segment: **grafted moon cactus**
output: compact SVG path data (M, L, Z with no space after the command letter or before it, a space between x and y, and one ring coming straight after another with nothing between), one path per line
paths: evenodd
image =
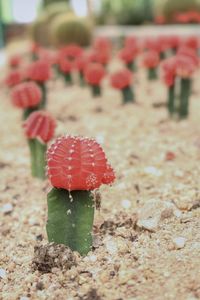
M48 219L46 228L49 241L69 246L73 250L78 251L81 255L85 255L91 250L92 244L92 231L94 215L94 202L91 190L97 189L103 184L110 184L114 181L115 177L113 169L108 163L103 150L99 144L95 140L87 138L68 136L64 136L57 139L49 148L47 152L48 176L51 182L54 187L48 195Z
M158 52L154 50L149 50L144 54L143 61L144 67L147 68L148 72L148 79L151 80L157 79L158 75L157 72L157 68L159 64L160 60Z
M36 111L32 113L28 117L23 125L24 127L25 134L27 137L31 155L31 168L33 177L37 177L41 179L45 179L45 165L46 167L45 159L45 155L47 148L47 143L50 141L54 134L56 124L54 118L48 113L44 111Z
M93 96L95 97L101 95L101 83L105 75L105 70L103 66L99 63L90 63L85 69L84 73L84 77L86 81L91 87Z
M110 78L110 82L112 87L116 89L121 90L123 98L123 104L129 103L130 102L134 102L134 94L133 90L131 86L133 79L133 77L132 72L127 69L123 69L125 70L116 71L118 72L112 74Z
M23 117L25 120L30 114L32 111L37 110L42 97L42 94L40 89L36 83L29 81L31 82L24 82L19 84L12 89L11 96L12 101L13 105L24 110Z

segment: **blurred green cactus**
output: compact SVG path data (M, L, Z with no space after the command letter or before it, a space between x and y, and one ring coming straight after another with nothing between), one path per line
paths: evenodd
M73 43L77 44L84 47L89 45L91 40L91 29L89 25L83 20L72 15L68 14L63 14L63 15L56 17L53 22L51 28L51 34L52 44L55 46L62 46Z

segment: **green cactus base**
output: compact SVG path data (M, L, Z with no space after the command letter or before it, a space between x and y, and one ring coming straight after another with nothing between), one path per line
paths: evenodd
M69 247L74 251L78 251L81 255L85 255L91 250L92 246L92 232L94 216L94 203L92 195L90 191L72 191L70 194L68 190L53 188L49 193L47 197L48 207L48 219L46 227L49 242L53 242L57 244L64 244Z
M82 87L86 85L86 82L85 81L83 72L79 72L79 83L81 87L82 85Z
M38 107L38 109L45 109L47 104L47 90L45 82L38 82L38 84L42 92L42 98L40 103Z
M153 80L157 79L157 68L149 68L148 71L148 78L149 80Z
M167 106L169 115L171 116L176 112L175 101L175 86L173 85L169 87L168 90L168 97Z
M35 107L24 109L22 119L25 120L28 118L31 113L39 109L37 105L36 107Z
M187 117L189 113L189 99L191 92L191 79L189 78L182 78L181 81L180 101L179 110L179 118L182 119L187 118Z
M123 103L124 104L130 103L131 102L135 102L134 92L133 91L131 87L129 86L127 87L123 89L122 88Z
M136 71L137 69L135 61L131 61L133 62L127 63L127 65L126 65L129 70L132 71Z
M96 97L101 96L101 87L97 85L91 85L92 93L93 97Z
M67 85L71 85L72 83L72 78L71 73L65 73L64 75L63 73L64 80Z
M42 143L36 139L28 139L29 149L30 147L31 161L31 172L33 177L36 177L44 180L45 176L46 158L45 158L47 147L47 145Z

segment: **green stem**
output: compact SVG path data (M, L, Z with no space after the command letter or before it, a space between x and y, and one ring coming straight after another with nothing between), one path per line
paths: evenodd
M82 73L80 70L79 75L79 80L80 86L85 86L85 83L83 71Z
M127 63L127 68L131 71L136 71L137 68L136 67L135 61L131 61L133 62Z
M122 89L123 100L123 104L130 103L130 102L134 102L135 100L134 93L131 87L129 86L125 87L127 88Z
M151 80L157 79L157 68L156 67L154 68L149 68L148 71L148 79Z
M38 177L36 178L44 179L45 177L45 173L46 161L45 156L47 148L47 145L42 143L36 139L28 139L29 149L30 147L31 159L31 172L33 177Z
M94 203L92 195L90 191L72 191L71 194L68 190L53 188L49 193L47 197L48 207L48 219L46 227L49 242L53 242L57 244L64 244L69 247L74 251L78 251L81 255L85 255L91 250L92 246L92 232L94 216Z
M42 94L42 98L40 103L38 107L40 109L44 109L46 107L47 103L47 91L45 82L38 82L39 87L41 88Z
M101 89L99 85L91 85L92 91L92 95L95 97L97 97L101 95Z
M72 84L72 80L71 73L65 73L63 74L65 82L68 86L69 83L71 85Z
M160 54L160 60L164 60L166 57L166 53L163 51L161 51Z
M33 107L24 109L23 114L23 115L22 119L25 120L28 118L31 113L39 109L37 105L36 107Z
M180 119L187 118L189 111L189 99L191 92L191 79L189 78L182 78L181 81L180 101L179 110L179 117L182 118Z
M176 112L175 103L175 85L173 85L169 87L168 90L168 101L167 103L168 111L171 116Z

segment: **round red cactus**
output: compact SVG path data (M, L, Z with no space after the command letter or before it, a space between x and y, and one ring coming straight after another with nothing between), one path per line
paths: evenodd
M147 51L144 55L143 60L143 65L147 68L153 68L157 67L160 61L159 55L157 51L151 50Z
M112 47L112 45L109 39L105 37L100 37L95 40L93 45L94 49L101 52L101 51L110 52Z
M52 185L57 188L62 188L70 191L77 190L93 190L99 188L103 184L110 184L114 181L115 177L114 172L110 165L108 165L106 157L104 152L102 148L95 140L87 138L68 136L64 136L57 139L49 148L47 152L48 175Z
M16 68L20 65L21 61L21 56L17 54L15 55L14 55L10 57L8 63L11 68Z
M187 78L191 77L193 73L194 73L197 68L197 66L194 61L194 60L189 57L190 56L184 55L177 55L176 60L176 74L181 77L183 78Z
M74 68L79 71L82 72L84 72L86 65L87 67L88 61L87 57L83 55L84 56L77 57L74 62Z
M176 74L176 57L171 57L163 61L161 65L163 73L163 79L165 83L168 87L172 86L174 83L175 78Z
M14 87L11 94L11 98L14 105L20 108L25 108L34 107L38 105L41 100L42 96L41 90L40 89L37 85L36 83L32 82L23 82L25 83L21 83Z
M133 48L135 49L128 47L130 48L126 47L120 50L118 56L119 54L119 58L127 64L133 62L133 61L137 55L138 53L138 52L137 48Z
M36 81L42 83L48 80L51 76L51 71L49 62L48 62L44 60L39 60L32 63L28 66L27 73L27 77L34 81Z
M125 88L131 85L133 76L132 77L132 72L127 69L123 69L125 70L116 71L118 72L112 74L110 78L111 86L117 89L121 89L120 90Z
M84 72L84 76L87 82L91 85L97 86L100 85L101 82L105 75L105 70L103 66L101 64L97 63L90 63L86 68Z
M73 60L82 55L83 55L83 49L79 46L75 44L70 44L72 45L68 45L62 48L61 48L60 52L60 56L63 56L69 58L67 59Z
M51 140L54 134L56 123L54 119L48 112L42 111L36 111L30 114L30 115L24 123L23 126L24 127L26 136L30 139L37 139L43 143L46 143Z
M68 58L64 57L60 57L59 60L59 65L61 72L65 73L63 74L69 73L71 72L73 67L72 63Z
M12 87L20 83L22 80L23 79L22 74L20 71L16 70L15 71L11 71L7 76L5 79L5 83L8 87Z

